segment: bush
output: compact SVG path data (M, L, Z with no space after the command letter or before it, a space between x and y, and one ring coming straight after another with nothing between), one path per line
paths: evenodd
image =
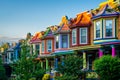
M0 80L7 80L7 78L5 72L5 68L3 66L1 59L0 60Z
M55 77L55 80L78 80L78 77L77 76L64 74L63 76Z
M81 71L83 67L83 61L82 58L79 57L79 56L76 56L76 55L67 56L63 61L64 62L64 65L62 64L62 62L59 64L57 71L63 75L63 77L60 77L60 78L67 78L68 77L69 78L70 77L70 78L74 76L78 78L80 77L80 75L82 74L82 71ZM68 76L68 75L70 75ZM62 80L62 79L61 79ZM64 79L63 79L64 80ZM69 79L68 79L69 80Z
M100 77L101 80L119 80L120 78L120 59L116 57L114 57L114 58L109 55L108 55L101 57L101 58L94 61L94 66L95 70Z

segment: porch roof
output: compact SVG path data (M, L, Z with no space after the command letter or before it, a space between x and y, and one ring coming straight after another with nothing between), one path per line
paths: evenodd
M72 50L68 50L64 51L54 52L52 55L56 56L65 55L73 54L76 53Z

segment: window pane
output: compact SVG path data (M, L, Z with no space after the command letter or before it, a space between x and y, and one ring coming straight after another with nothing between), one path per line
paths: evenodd
M68 46L68 38L67 34L63 34L62 37L62 48L67 48Z
M47 43L47 51L50 52L52 51L52 40L48 40Z
M60 48L59 47L59 36L57 34L56 39L56 49Z
M85 44L87 43L87 28L80 28L80 43Z
M112 37L112 20L106 20L106 27L105 25L106 29L106 37Z
M96 38L100 38L100 21L99 21L97 22L96 23Z
M76 29L75 29L73 30L72 31L72 44L76 44Z
M35 47L37 54L39 54L39 48L40 50L39 46L40 48L39 44L36 44Z
M42 40L42 52L44 52L44 42Z

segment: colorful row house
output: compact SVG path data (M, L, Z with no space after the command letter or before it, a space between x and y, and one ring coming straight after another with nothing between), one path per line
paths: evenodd
M48 69L53 68L57 68L58 66L58 62L59 62L68 55L75 54L82 56L83 56L83 69L92 70L94 70L93 63L96 58L99 58L104 55L109 54L113 57L117 56L120 57L120 49L119 51L120 45L120 3L119 5L120 1L118 0L110 0L108 1L100 4L100 6L96 9L92 10L83 12L78 14L75 18L70 18L69 20L67 16L63 16L60 24L56 26L51 26L46 29L46 31L43 31L36 34L33 37L30 42L33 46L33 51L37 50L38 55L39 53L38 60L42 61L41 62L41 67Z

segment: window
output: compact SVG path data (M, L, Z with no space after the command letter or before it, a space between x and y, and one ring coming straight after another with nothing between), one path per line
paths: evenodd
M80 44L87 44L87 28L80 28Z
M47 51L50 52L52 51L52 40L47 40Z
M100 21L99 21L97 22L96 23L96 38L100 38Z
M62 48L68 48L68 35L66 34L62 34Z
M57 34L56 39L56 49L60 48L59 47L59 36Z
M76 35L76 29L73 29L72 32L72 43L73 45L76 44L76 37L77 33Z
M112 20L105 20L105 37L112 37Z
M39 44L36 44L35 47L37 54L39 54L39 50L40 48Z
M42 41L42 52L44 52L44 47L45 49L44 45L45 47L44 42L44 41Z

